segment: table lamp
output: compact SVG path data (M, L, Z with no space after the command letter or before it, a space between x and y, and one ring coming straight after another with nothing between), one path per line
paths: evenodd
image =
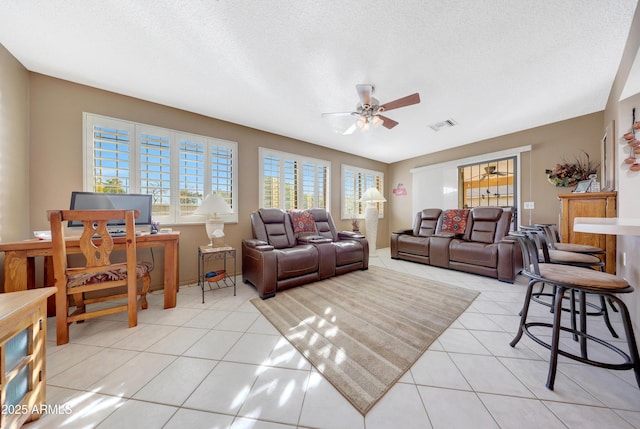
M374 255L376 250L378 217L377 202L386 202L386 200L378 189L371 187L366 190L358 201L359 202L366 203L365 214L365 220L366 234L369 244L370 255Z
M219 217L219 214L230 213L232 212L231 208L224 198L215 192L207 194L201 205L194 212L194 214L201 215L207 215L208 217L205 224L206 227L207 235L210 239L209 247L214 247L214 239L219 240L223 239L224 235L224 220Z

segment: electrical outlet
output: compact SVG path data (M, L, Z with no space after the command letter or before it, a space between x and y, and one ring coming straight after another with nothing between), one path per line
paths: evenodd
M524 207L524 209L534 209L535 206L533 201L529 201L531 202L525 202L523 203Z

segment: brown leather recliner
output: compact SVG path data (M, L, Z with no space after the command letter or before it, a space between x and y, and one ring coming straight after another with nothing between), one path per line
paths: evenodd
M476 207L470 211L464 233L457 236L451 233L441 233L441 227L443 212L439 209L426 209L418 213L412 230L404 230L393 232L391 239L391 258L401 259L493 277L503 281L513 283L517 275L522 270L522 256L518 243L508 236L512 218L512 211L496 207Z
M250 215L253 238L243 240L242 249L242 261L243 281L254 285L263 299L273 296L277 291L324 279L358 269L368 269L368 242L362 235L345 232L337 232L331 216L325 209L311 209L316 224L317 234L303 237L296 237L289 213L280 209L260 209Z
M392 234L391 239L391 257L397 259L404 259L425 264L429 264L429 238L435 234L442 211L441 209L424 209L417 213L414 220L413 229L400 230ZM402 252L402 256L398 255Z

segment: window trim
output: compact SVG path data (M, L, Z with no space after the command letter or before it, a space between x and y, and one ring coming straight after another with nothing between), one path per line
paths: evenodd
M384 195L384 187L385 185L384 172L373 170L363 168L345 164L341 164L341 169L341 220L358 219L364 219L365 206L361 203L356 203L360 207L355 207L359 212L354 216L352 213L352 208L346 206L346 202L347 198L346 194L345 181L347 172L352 172L357 175L365 175L369 174L380 177L380 186L378 190ZM378 219L384 219L384 203L378 203ZM355 196L357 201L361 196ZM367 190L365 188L362 193Z
M264 147L259 147L259 178L258 207L264 207L264 200L265 196L264 185L265 169L264 160L265 156L271 155L277 157L282 160L292 160L301 163L312 163L316 166L322 166L326 168L325 186L326 192L325 199L326 207L323 207L330 212L331 198L331 161L301 155L272 149ZM299 205L303 196L302 188L303 184L301 180L298 183L298 203ZM280 183L281 205L284 203L284 191L285 181L281 179ZM279 176L282 177L283 171L282 169ZM286 209L283 206L278 208Z
M167 136L170 140L170 174L171 204L169 216L154 216L154 220L166 225L195 224L202 224L206 221L202 215L179 215L179 200L180 196L179 173L179 166L180 140L186 140L196 142L204 142L206 158L204 173L204 188L203 197L212 191L212 164L211 149L215 146L229 147L231 151L231 201L233 213L219 215L227 223L238 223L238 146L237 142L142 123L85 112L83 113L83 191L93 191L94 177L93 163L94 145L93 133L95 125L111 127L129 132L130 139L129 174L129 193L139 193L141 186L141 173L139 168L142 155L140 151L140 134L150 131L156 135Z

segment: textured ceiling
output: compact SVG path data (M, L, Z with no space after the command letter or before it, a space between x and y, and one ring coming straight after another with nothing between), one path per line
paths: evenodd
M190 111L382 161L393 162L593 112L604 109L620 60L638 0L446 0L297 1L253 0L186 1L174 0L1 0L0 5L0 41L28 70ZM323 112L353 111L358 100L355 84L372 83L382 104L419 91L422 103L388 112L386 116L401 123L392 130L382 128L345 136L332 131L336 124L320 117ZM428 125L452 118L459 125L435 132Z

